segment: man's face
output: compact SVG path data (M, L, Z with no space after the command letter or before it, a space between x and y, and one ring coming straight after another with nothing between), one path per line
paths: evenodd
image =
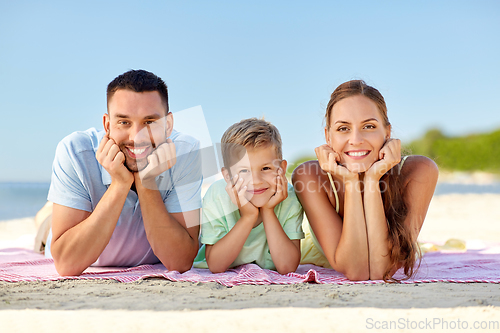
M125 156L125 166L132 172L137 172L145 168L148 164L147 157L155 150L154 146L158 146L166 141L167 137L171 134L173 122L172 114L165 115L166 111L165 106L162 102L160 95L157 91L145 92L138 93L127 89L119 89L114 94L108 104L108 114L105 114L103 120L105 129L118 146Z

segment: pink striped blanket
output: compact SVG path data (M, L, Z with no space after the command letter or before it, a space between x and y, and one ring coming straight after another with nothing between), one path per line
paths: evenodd
M220 274L213 274L207 269L193 269L181 274L175 271L168 271L162 264L150 265L144 265L130 268L112 267L90 267L81 276L61 277L56 271L52 260L44 257L29 250L17 248L0 249L0 281L14 282L25 281L51 281L73 279L97 280L110 279L122 282L131 282L148 278L163 278L173 281L204 282L217 282L225 286L234 286L244 284L292 284L310 282L325 284L371 284L380 283L384 281L350 281L341 274L333 270L312 265L301 265L296 272L285 275L281 275L274 271L263 269L256 265L250 264L243 265ZM428 253L423 256L420 268L413 278L402 283L454 282L459 283L479 282L492 283L500 283L500 244L495 244L479 249L470 249L464 252L451 251L433 252ZM402 272L397 272L395 277L402 278Z

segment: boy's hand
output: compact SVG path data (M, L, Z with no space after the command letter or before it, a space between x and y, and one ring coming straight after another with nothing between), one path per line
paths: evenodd
M353 180L358 179L358 173L352 172L343 165L339 164L340 160L339 154L332 149L329 145L325 144L314 149L320 166L324 171L329 173L333 175L338 175L342 177L346 180Z
M167 139L166 143L164 143L157 147L147 158L148 164L143 170L139 171L139 176L142 182L146 186L150 185L152 186L156 186L155 182L155 178L162 173L171 168L176 164L176 149L174 144L171 139Z
M266 210L266 209L275 211L274 210L274 208L281 202L285 200L288 196L288 183L287 179L283 174L283 172L281 168L278 169L278 174L276 178L276 191L275 193L270 199L261 209Z
M376 162L366 171L365 176L367 180L379 181L382 176L396 165L401 161L401 143L399 139L389 139L382 147L379 152L379 161Z
M98 148L96 152L96 158L97 160L111 176L112 182L122 183L131 186L134 181L134 177L132 173L128 170L124 164L125 160L125 156L113 139L106 134L101 141Z
M245 195L247 188L248 182L244 182L244 178L240 178L236 174L227 184L225 188L232 201L238 208L240 212L241 217L249 217L253 219L258 219L259 209L246 199Z

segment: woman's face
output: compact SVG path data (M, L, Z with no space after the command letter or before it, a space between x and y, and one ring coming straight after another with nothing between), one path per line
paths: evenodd
M385 126L382 116L375 103L368 98L362 95L356 95L341 100L335 104L331 111L330 128L325 128L325 134L328 145L340 155L340 163L352 172L364 172L368 170L373 163L379 160L379 152L385 142L390 136L390 126Z

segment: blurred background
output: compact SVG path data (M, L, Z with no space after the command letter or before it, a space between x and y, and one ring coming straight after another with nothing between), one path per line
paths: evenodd
M169 87L170 108L174 113L195 107L202 108L204 119L190 119L208 130L210 144L216 144L227 127L243 118L264 117L276 125L282 134L284 155L291 165L314 156L314 148L324 143L323 128L324 110L332 91L342 82L361 78L381 91L387 102L393 132L412 152L432 157L443 170L500 172L500 1L359 1L353 2L317 1L307 3L296 1L208 2L138 1L10 1L0 0L0 137L7 146L3 148L0 170L0 220L12 218L18 195L23 198L19 211L26 216L28 202L35 207L44 202L56 145L64 137L74 131L102 127L102 116L106 109L105 87L116 76L130 69L146 69L163 78ZM189 127L190 117L184 117L180 127ZM37 199L27 199L26 194L36 194Z

